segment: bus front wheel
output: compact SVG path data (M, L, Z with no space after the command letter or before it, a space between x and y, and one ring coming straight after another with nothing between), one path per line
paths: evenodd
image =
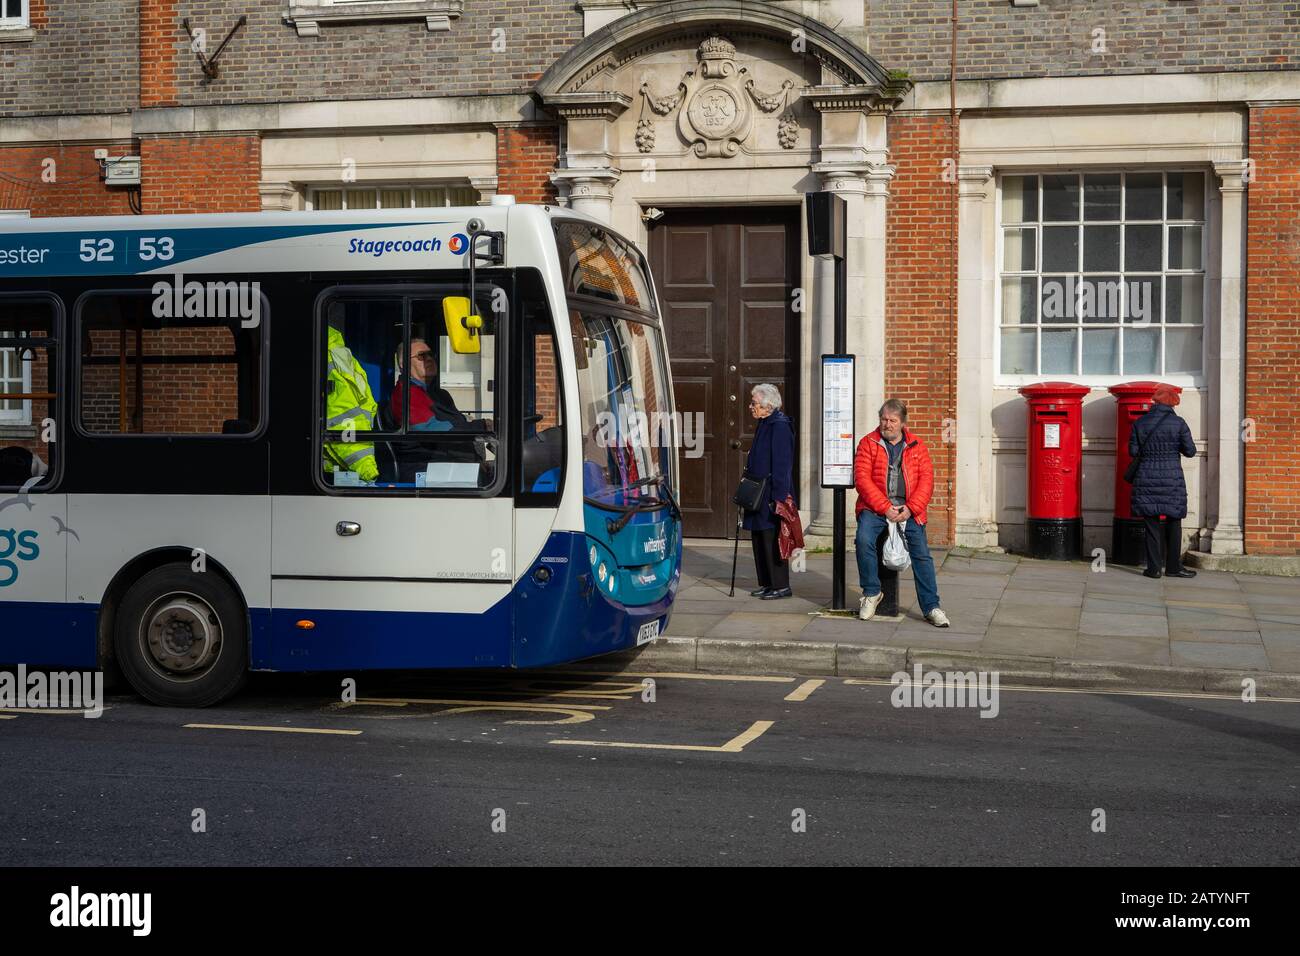
M202 707L216 704L237 692L247 678L247 618L238 596L220 576L209 572L195 574L186 563L174 563L149 571L126 592L118 611L115 632L116 657L123 674L134 689L151 702L165 706Z

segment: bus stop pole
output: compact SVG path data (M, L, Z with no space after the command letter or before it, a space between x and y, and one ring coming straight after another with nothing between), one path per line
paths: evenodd
M846 490L840 486L833 490L833 535L832 610L842 610L846 608L845 593L846 541ZM846 274L846 218L839 218L840 233L837 244L839 252L834 258L834 352L844 355L847 351L847 326L846 311L847 303Z

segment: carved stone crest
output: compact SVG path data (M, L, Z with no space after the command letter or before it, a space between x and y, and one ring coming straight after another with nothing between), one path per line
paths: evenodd
M655 96L647 82L641 84L642 108L636 131L636 144L640 152L649 154L655 147L654 115L666 116L676 111L678 132L699 157L734 157L752 130L755 108L763 113L781 112L778 128L778 141L783 149L793 149L797 143L798 125L790 105L791 81L785 80L777 93L765 94L757 91L745 68L736 68L735 45L723 37L714 34L702 42L697 50L698 70L686 72L675 93L662 97Z

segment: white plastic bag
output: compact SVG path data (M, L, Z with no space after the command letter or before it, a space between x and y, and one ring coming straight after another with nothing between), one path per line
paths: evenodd
M900 530L900 524L896 522L889 522L889 534L883 548L882 560L885 567L900 572L907 570L911 565L910 555L907 549L905 538Z

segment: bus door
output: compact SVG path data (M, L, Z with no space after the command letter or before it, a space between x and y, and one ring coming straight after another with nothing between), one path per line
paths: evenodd
M67 541L76 531L67 527L67 495L51 494L59 472L58 407L59 358L56 346L60 321L57 301L49 296L0 294L0 663L94 667L96 661L93 607L79 614L67 604Z
M505 409L505 310L492 311L493 283L481 283L474 310L483 317L471 340L452 337L470 311L464 283L441 287L331 290L318 303L320 353L317 452L320 495L277 498L273 506L273 637L268 666L280 669L394 668L504 666L510 664L511 604L514 564L513 503L504 489L504 424L496 409Z

